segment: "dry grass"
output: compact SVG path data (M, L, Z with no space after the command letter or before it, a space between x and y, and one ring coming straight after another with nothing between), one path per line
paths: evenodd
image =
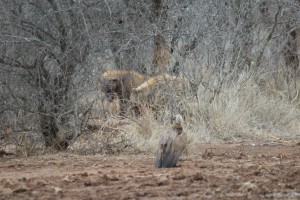
M190 127L198 133L193 134L198 137L198 140L209 140L218 139L235 141L241 139L256 139L264 137L267 134L273 134L282 137L295 137L299 136L300 116L300 111L298 106L282 98L279 94L268 94L266 91L270 89L266 86L260 86L255 80L256 76L249 77L249 74L241 74L237 82L226 84L210 103L203 98L197 102L187 102L187 107L188 113L193 113L190 119L186 119L192 123ZM268 81L271 77L265 75L260 77L267 81ZM201 96L201 92L200 90L198 95Z
M276 87L272 81L273 77L269 74L257 74L251 72L240 74L237 80L225 82L219 93L207 92L204 87L199 87L198 92L198 99L190 93L176 100L172 106L168 106L158 111L158 119L154 119L151 113L142 117L143 126L138 129L136 135L146 133L149 135L146 141L140 143L149 145L151 150L157 143L157 131L169 123L168 116L179 111L185 118L186 129L191 141L195 142L220 141L230 141L266 139L271 135L281 138L287 137L291 138L300 137L300 118L299 99L292 98L289 102L287 97L283 98L283 88L275 93L272 88ZM261 84L262 80L270 84ZM300 90L300 88L294 88L294 90ZM300 85L299 81L296 85ZM212 87L210 91L214 91Z
M210 89L199 86L197 96L188 91L185 95L178 96L170 91L172 97L177 96L172 100L167 102L164 107L160 106L156 112L149 108L144 109L143 116L137 117L119 118L116 112L109 115L102 116L100 111L93 114L95 115L99 114L99 121L94 123L98 123L99 130L87 131L79 137L75 143L69 149L69 151L81 154L92 154L96 153L107 154L120 154L124 153L137 154L149 154L154 155L158 147L159 134L164 128L169 126L171 122L169 117L173 114L179 113L184 116L185 125L184 125L188 138L190 144L214 141L232 141L247 140L268 139L269 135L281 138L291 138L300 137L300 113L299 98L294 98L300 88L294 87L293 99L285 95L285 87L282 85L280 90L272 80L272 76L268 74L241 73L238 79L224 83L218 93L213 92L216 84L212 84ZM33 149L34 143L30 142L28 137L15 137L13 143L16 148L16 152L26 156L31 154ZM291 85L288 91L293 91ZM105 108L109 109L106 104Z
M15 132L1 138L0 141L0 150L4 152L9 154L13 154L17 156L26 157L36 154L40 154L44 152L43 144L41 136L39 134L31 132Z

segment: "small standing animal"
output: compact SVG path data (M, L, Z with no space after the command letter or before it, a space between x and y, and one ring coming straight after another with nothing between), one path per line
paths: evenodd
M116 98L118 98L120 102L120 110L122 116L127 111L128 105L132 91L133 88L138 86L143 82L144 82L146 78L141 74L135 71L127 70L112 70L106 72L102 74L101 81L101 89L105 94L105 95L109 102L113 102Z
M174 115L176 116L172 117L175 121L174 125L170 128L161 133L159 143L159 147L156 159L156 163L155 164L157 168L166 168L175 167L179 159L182 154L186 149L187 141L187 136L185 132L183 130L183 119L181 115Z

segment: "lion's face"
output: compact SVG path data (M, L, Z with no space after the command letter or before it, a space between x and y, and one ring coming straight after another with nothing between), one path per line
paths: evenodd
M110 102L114 101L117 98L119 90L120 90L120 83L118 79L114 78L112 79L106 79L102 81L102 85L101 88L103 92L104 92L107 99Z

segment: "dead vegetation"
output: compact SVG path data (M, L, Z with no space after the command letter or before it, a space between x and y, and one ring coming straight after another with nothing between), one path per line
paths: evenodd
M171 0L117 1L85 0L75 1L3 0L0 9L0 199L100 199L141 199L145 198L182 199L299 199L300 123L300 33L299 0L258 1L254 0L243 1ZM169 117L180 113L185 125L174 125Z
M135 3L133 1L85 3L78 1L67 2L61 1L32 2L6 1L0 10L1 39L0 58L0 113L1 149L26 156L34 154L36 146L39 152L72 150L88 154L88 152L111 153L140 152L154 154L158 143L159 133L163 128L170 126L168 116L178 113L184 117L188 139L194 144L205 142L218 141L238 142L244 140L268 139L272 136L286 142L299 137L300 122L299 43L299 2L280 0L273 3L266 1L233 1L218 3L203 1L182 2L178 1L151 1ZM112 87L103 92L104 81L100 78L105 71L133 71L136 75L136 81L132 81L130 76L126 81L119 77L118 94L109 101L104 97ZM125 92L123 82L127 83Z

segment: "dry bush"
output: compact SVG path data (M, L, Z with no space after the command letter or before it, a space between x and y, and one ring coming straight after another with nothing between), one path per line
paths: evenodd
M186 90L185 95L180 95L171 101L167 101L164 105L159 107L155 111L147 106L143 107L143 114L139 117L132 116L122 117L115 115L106 116L103 112L98 112L98 117L102 119L97 122L99 129L95 130L86 130L75 142L69 149L80 154L92 154L96 153L113 154L155 154L158 147L159 134L164 128L169 126L171 122L169 117L174 114L179 113L184 117L185 123L185 127L188 137L188 153L195 153L191 151L193 144L211 141L231 141L267 139L270 135L280 137L298 137L300 111L297 105L282 97L283 94L274 92L270 84L261 84L268 81L272 78L269 73L244 72L239 74L238 78L226 81L218 93L214 88L217 84L211 84L209 89L200 85L196 97L191 90ZM164 89L164 92L160 91L154 91L153 94L159 94L172 96L177 91ZM217 80L211 80L212 83L217 82ZM162 98L169 99L165 96ZM97 112L93 114L96 116Z
M287 78L282 74L278 73L276 79L271 73L267 73L261 76L261 80L262 80L260 93L262 97L259 106L253 109L257 116L256 125L260 130L265 129L269 131L269 132L278 136L287 137L285 136L292 137L299 136L299 129L300 125L299 121L300 117L300 104L299 97L300 85L300 81L296 77L292 78Z
M81 154L92 154L96 153L109 154L149 154L153 155L157 152L159 136L160 132L170 125L170 119L171 113L166 112L162 117L158 120L152 110L145 108L142 116L137 118L135 117L122 118L118 117L110 117L106 119L99 130L89 131L81 135L69 149L74 152Z
M128 136L126 130L128 126L132 123L127 119L121 118L117 116L115 117L108 117L105 121L104 119L102 124L97 124L101 128L93 130L88 130L78 137L74 143L70 146L69 150L81 154L93 154L97 153L106 154L118 154L122 153L126 151L131 152L135 150L133 146L132 147L132 142Z
M266 85L260 85L256 80L258 79L268 81L271 77L265 74L256 74L252 72L245 72L240 74L238 80L225 83L220 91L216 95L205 93L203 89L199 87L198 96L199 100L187 101L185 107L188 117L187 122L189 122L192 135L196 137L198 142L204 141L208 141L216 139L236 141L242 139L257 139L268 135L269 134L280 136L286 136L293 137L297 136L297 130L299 130L300 123L299 122L300 112L299 108L288 101L279 94L271 94L266 91L271 89ZM202 94L207 94L215 98L208 98Z
M43 150L44 148L43 141L40 135L36 133L32 132L12 132L8 135L6 135L0 139L0 148L1 150L13 155L18 156L25 156L25 157L33 155L40 154L44 152Z
M124 137L125 150L127 142L138 149L144 141L151 146L156 137L157 130L169 122L168 116L178 113L185 117L187 131L195 142L218 140L234 140L264 136L264 133L288 136L296 136L299 129L299 50L299 4L295 0L263 1L204 1L124 1L97 1L93 2L71 1L2 1L0 12L1 35L0 58L0 126L10 118L6 113L10 112L17 116L20 110L26 114L37 115L33 123L28 123L28 118L19 116L14 123L13 129L19 132L35 132L44 136L45 145L63 151L81 135L98 134L107 136L111 131L116 139L120 136ZM102 102L102 97L97 89L97 80L104 71L114 69L134 70L149 76L160 75L167 73L174 75L183 74L192 85L183 93L172 84L156 88L150 98L150 102L143 112L142 118L122 119L117 118L120 107ZM100 148L109 149L114 144L113 139L100 140ZM115 126L113 130L104 130L110 120ZM123 120L128 121L126 126L118 124ZM143 101L133 102L144 106ZM255 73L261 70L265 73ZM107 150L113 152L117 150Z
M28 156L43 153L44 149L43 139L41 135L39 134L39 130L36 125L38 120L35 114L31 113L25 114L24 110L18 110L18 112L4 112L0 119L0 150L7 152L16 156Z

